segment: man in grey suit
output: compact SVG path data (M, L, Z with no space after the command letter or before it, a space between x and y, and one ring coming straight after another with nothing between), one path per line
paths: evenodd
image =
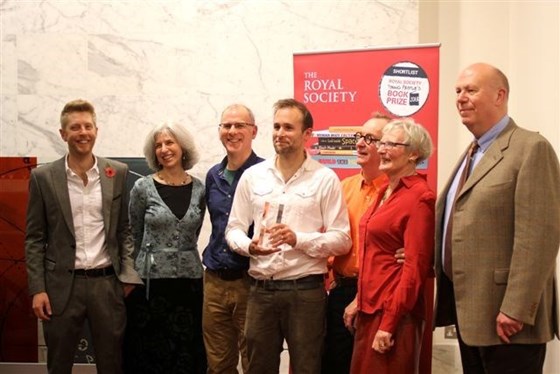
M467 162L465 155L460 159L439 198L436 210L436 261L437 291L435 317L436 326L456 325L464 373L542 373L547 342L558 336L558 319L555 283L555 263L560 241L560 170L556 154L547 140L537 133L520 128L507 114L509 87L507 78L500 70L487 64L477 63L466 68L460 75L456 84L456 105L463 123L474 136L478 146L470 161L470 174L463 185L459 180Z
M94 156L93 149L98 131L94 107L88 101L76 100L67 103L62 111L60 135L68 145L68 152L66 156L48 165L33 170L30 179L25 243L29 288L34 314L42 320L47 350L47 364L49 373L71 373L75 351L84 322L87 318L92 334L98 373L122 373L121 346L126 320L124 297L141 281L134 269L131 255L133 248L128 219L128 191L126 187L127 166L121 163Z

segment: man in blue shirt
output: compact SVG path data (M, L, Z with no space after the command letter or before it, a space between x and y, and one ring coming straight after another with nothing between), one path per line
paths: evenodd
M212 231L209 243L203 253L203 263L206 267L204 279L203 328L208 363L208 373L237 373L239 354L241 353L243 371L246 372L248 361L245 340L243 333L250 282L247 273L250 258L239 255L229 249L224 236L235 191L240 177L247 168L264 160L252 152L252 140L256 137L257 129L252 111L244 105L234 104L229 106L223 111L219 128L219 137L228 155L221 162L210 169L206 178L206 201L212 225Z

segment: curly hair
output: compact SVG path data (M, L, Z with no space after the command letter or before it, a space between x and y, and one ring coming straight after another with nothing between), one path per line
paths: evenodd
M164 123L153 128L146 137L144 148L144 154L149 168L155 171L161 170L162 168L157 159L155 151L155 143L157 136L163 133L167 133L175 139L181 148L183 153L182 162L182 166L184 170L190 170L199 160L199 154L195 144L194 139L190 132L183 126L177 123Z

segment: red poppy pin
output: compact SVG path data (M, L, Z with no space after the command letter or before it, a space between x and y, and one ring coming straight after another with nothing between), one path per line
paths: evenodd
M105 175L109 178L115 177L116 173L115 169L110 166L107 166L105 169Z

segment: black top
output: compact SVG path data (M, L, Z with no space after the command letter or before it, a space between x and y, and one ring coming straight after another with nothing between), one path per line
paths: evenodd
M175 186L163 184L154 179L155 186L160 196L164 202L178 219L183 218L187 212L189 207L192 194L193 183L191 183L184 185Z

